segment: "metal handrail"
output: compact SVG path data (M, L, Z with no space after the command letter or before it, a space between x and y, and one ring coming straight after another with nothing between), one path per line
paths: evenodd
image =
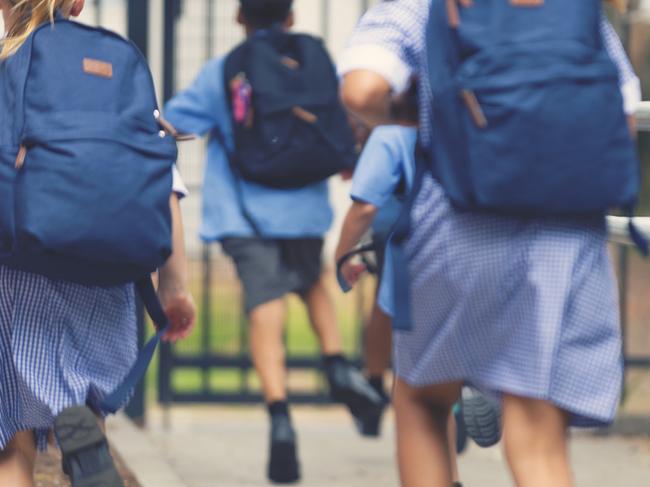
M609 240L614 243L631 246L635 246L629 234L629 218L623 217L607 216L607 224L609 235ZM637 129L641 132L650 132L650 101L640 102L636 112L637 124ZM635 217L633 220L636 227L650 241L650 217Z

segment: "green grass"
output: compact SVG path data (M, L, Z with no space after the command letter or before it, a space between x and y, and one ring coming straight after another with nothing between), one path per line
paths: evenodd
M223 356L237 356L248 351L247 323L241 312L240 291L236 282L219 283L211 289L209 299L203 295L199 282L193 282L193 294L197 302L198 319L196 327L192 334L173 348L176 355L197 356L205 353ZM173 390L183 393L199 392L206 387L209 392L237 392L244 384L252 391L259 391L259 382L253 370L243 371L231 368L213 368L206 370L191 368L177 368L172 372L171 381ZM334 298L345 354L356 356L360 348L361 330L360 310L371 304L373 284L369 278L355 293L344 295L331 285L331 293ZM293 295L287 300L288 312L286 331L287 356L319 357L320 353L317 339L310 326L307 311L301 300ZM289 382L292 389L309 390L319 386L319 378L314 371L295 371L290 374ZM157 380L159 357L156 355L147 375L147 395L150 400L156 400Z

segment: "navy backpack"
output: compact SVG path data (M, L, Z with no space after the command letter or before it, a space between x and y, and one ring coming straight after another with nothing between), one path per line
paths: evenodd
M229 157L234 171L243 179L273 188L295 188L318 182L343 171L353 169L356 161L355 142L346 114L339 97L339 82L333 63L321 40L308 35L287 33L278 28L259 31L233 50L226 58L224 67L225 89L231 101L229 105L233 120L235 150Z
M602 213L613 207L631 209L635 206L639 189L639 165L635 145L627 128L617 69L606 51L601 34L602 1L596 0L432 0L426 41L430 84L433 92L433 111L431 168L453 203L461 209L494 211L508 214L547 215Z
M177 156L176 140L162 129L152 78L145 59L133 44L111 32L71 22L57 16L53 24L48 22L36 30L13 56L0 63L0 247L2 263L21 270L89 286L109 286L135 282L147 309L161 331L147 348L121 390L106 400L103 406L108 411L118 408L144 369L156 343L167 324L149 276L166 261L171 252L171 217L169 203L172 187L172 168Z

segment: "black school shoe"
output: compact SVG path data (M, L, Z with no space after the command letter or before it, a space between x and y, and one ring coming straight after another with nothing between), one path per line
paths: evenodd
M88 407L80 406L65 409L55 418L54 432L62 453L62 464L64 473L68 476L73 487L123 487L123 481L118 473L111 456L106 438L100 429L96 417Z
M359 370L349 364L344 359L325 365L325 373L329 384L331 398L336 402L346 405L354 418L357 428L362 435L375 436L379 435L379 425L383 411L386 406L386 401L369 383Z
M486 396L473 388L465 387L463 389L461 402L463 422L468 436L479 446L485 448L495 445L501 440L501 408L498 402Z
M297 457L297 447L296 436L289 417L285 415L272 415L271 420L270 455L268 469L268 479L274 483L281 484L287 484L294 483L300 480L300 469Z
M372 388L379 394L382 399L382 406L380 409L355 417L355 424L360 434L365 437L374 438L381 436L381 428L384 412L390 403L390 399L383 390L379 390L375 387Z

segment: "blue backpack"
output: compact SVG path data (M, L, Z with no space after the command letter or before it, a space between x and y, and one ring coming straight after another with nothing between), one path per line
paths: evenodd
M432 170L453 203L461 209L482 210L525 215L550 215L602 213L613 207L633 209L639 190L639 165L635 145L627 128L617 69L605 49L600 29L602 10L601 0L432 0L427 36L428 74L433 93Z
M7 266L53 278L94 286L109 286L135 282L149 313L163 332L167 323L148 276L166 261L171 252L171 218L169 200L172 190L172 167L178 154L175 139L162 130L153 82L147 63L135 46L112 32L80 25L57 16L53 24L48 22L36 30L16 53L0 64L0 243L0 255ZM149 357L141 357L141 361L117 396L107 399L106 410L116 409L145 367ZM154 342L146 353L153 352Z

